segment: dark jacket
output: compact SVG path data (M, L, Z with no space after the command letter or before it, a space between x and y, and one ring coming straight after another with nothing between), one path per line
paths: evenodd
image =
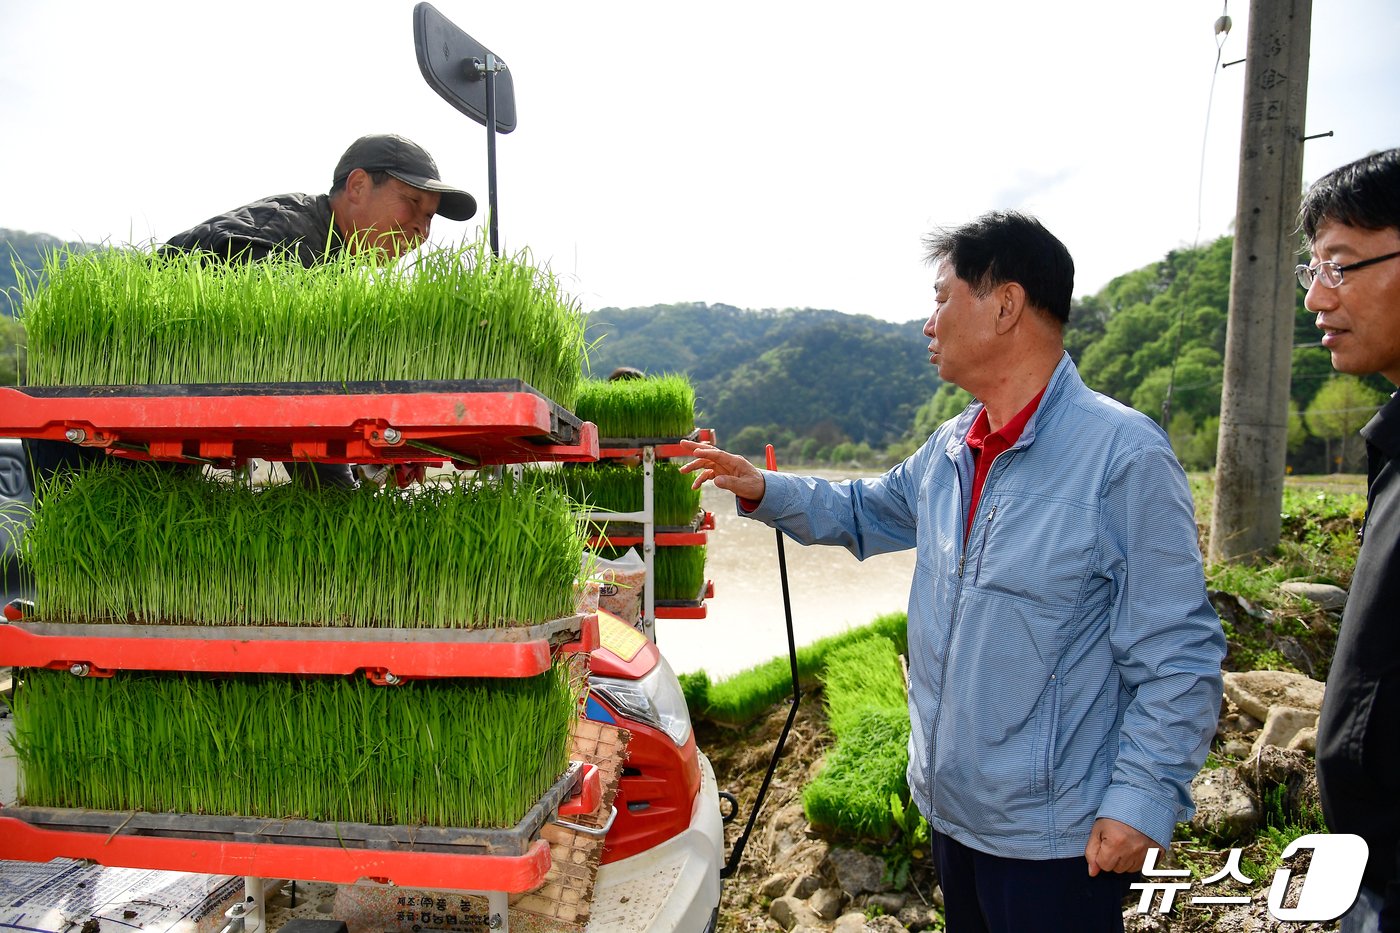
M1368 444L1369 487L1364 535L1340 629L1318 728L1317 773L1325 816L1331 831L1358 834L1368 842L1369 852L1364 885L1386 896L1386 918L1400 920L1400 396L1398 392L1361 431Z
M201 251L217 258L256 261L281 252L290 252L305 266L309 267L337 255L343 249L343 241L333 224L329 196L292 193L265 198L213 217L167 241L164 251Z
M306 268L333 258L343 250L343 240L334 225L329 196L292 193L265 198L216 216L168 240L162 251L199 251L219 260L238 261L256 261L284 253L293 254ZM285 467L292 479L305 485L355 486L356 482L348 465L323 463L286 463Z

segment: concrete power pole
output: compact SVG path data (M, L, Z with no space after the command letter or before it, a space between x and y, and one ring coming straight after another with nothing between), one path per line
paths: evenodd
M1209 558L1230 561L1261 557L1277 546L1280 537L1292 347L1297 285L1291 273L1297 255L1296 218L1302 187L1302 158L1310 42L1311 0L1251 0L1246 55L1246 84L1221 413Z

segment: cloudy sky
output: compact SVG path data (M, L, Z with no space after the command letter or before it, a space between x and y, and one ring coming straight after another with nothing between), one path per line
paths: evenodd
M934 226L959 223L991 208L1017 208L1038 214L1075 254L1081 295L1178 247L1230 232L1234 212L1245 65L1216 69L1215 19L1226 11L1234 23L1220 50L1225 63L1245 58L1248 5L1217 0L1123 0L846 3L712 0L706 3L434 0L435 7L510 65L519 127L498 140L499 208L503 245L549 264L586 308L700 301L756 308L820 307L902 321L925 316L932 274L921 263L919 237ZM447 180L486 198L486 132L435 95L419 74L413 45L412 0L248 0L235 4L153 0L0 0L0 227L113 244L158 241L243 202L282 191L325 191L341 151L362 132L399 131L430 149ZM1372 150L1400 145L1400 5L1392 0L1329 0L1313 10L1307 131L1336 135L1307 143L1304 181ZM480 219L434 224L434 240L450 244L476 235Z

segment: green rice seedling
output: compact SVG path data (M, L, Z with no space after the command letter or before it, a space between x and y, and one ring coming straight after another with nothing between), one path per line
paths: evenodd
M898 656L892 641L882 637L871 637L838 649L828 657L823 680L830 727L839 741L871 708L904 712L907 704Z
M655 553L654 564L656 600L687 601L697 599L705 582L705 567L706 547L702 545L657 547ZM611 560L620 558L627 548L606 547L599 548L599 556Z
M779 657L739 672L732 676L707 685L703 710L692 710L722 724L743 726L792 693L789 658ZM830 658L841 648L879 635L890 640L901 653L906 651L907 614L891 613L879 617L867 625L821 639L797 649L798 674L805 687L824 674Z
M891 793L907 800L907 748L910 726L907 711L870 707L827 754L822 770L803 792L804 812L814 828L855 838L885 840L891 837L895 829L889 802Z
M32 386L498 379L520 379L564 407L572 407L586 356L583 311L550 273L533 265L528 252L496 258L482 240L453 249L428 252L401 267L381 268L348 254L309 269L288 258L252 263L210 263L196 254L156 255L135 249L104 249L81 253L57 252L46 258L43 275L23 285L23 320L28 340L27 381Z
M854 837L889 839L895 828L889 801L892 795L907 800L906 764L910 724L895 644L890 639L879 636L866 638L833 651L827 658L824 678L829 722L837 740L816 779L805 789L803 799L808 818L815 825Z
M663 375L638 379L609 381L585 380L580 387L574 410L579 419L597 424L600 438L665 438L686 436L695 429L695 391L688 378L683 375Z
M551 473L574 500L594 510L623 513L641 512L644 507L644 477L641 469L604 462L594 464L568 464L565 468ZM691 488L692 478L679 472L679 466L669 461L656 463L653 478L654 521L661 526L688 526L693 522L700 508L701 492Z
M567 769L580 691L566 663L536 677L512 679L448 679L413 681L391 688L375 686L362 677L206 676L121 671L111 678L76 678L65 672L28 670L13 697L15 751L19 765L21 800L29 806L144 811L401 825L507 827L515 825Z
M693 600L697 598L705 583L706 546L702 545L686 546L658 547L656 553L655 574L657 598L661 600Z
M572 502L557 489L526 481L481 482L460 477L401 496L344 489L309 490L294 484L257 488L215 481L189 471L172 471L153 464L106 464L76 474L55 476L40 493L43 503L21 545L21 558L35 580L35 618L46 621L221 625L349 626L388 628L484 628L536 624L575 614L574 582L585 554L585 542Z

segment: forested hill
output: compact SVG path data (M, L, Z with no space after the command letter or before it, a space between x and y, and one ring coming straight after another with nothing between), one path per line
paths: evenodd
M703 425L716 429L721 442L732 444L741 431L774 441L813 436L823 448L850 441L881 449L906 434L916 411L940 385L935 369L929 365L920 320L899 324L828 310L744 310L721 304L691 303L622 309L605 308L589 314L588 338L597 342L590 354L592 374L603 378L617 365L631 365L652 374L687 373L695 386ZM753 440L735 446L753 448Z

